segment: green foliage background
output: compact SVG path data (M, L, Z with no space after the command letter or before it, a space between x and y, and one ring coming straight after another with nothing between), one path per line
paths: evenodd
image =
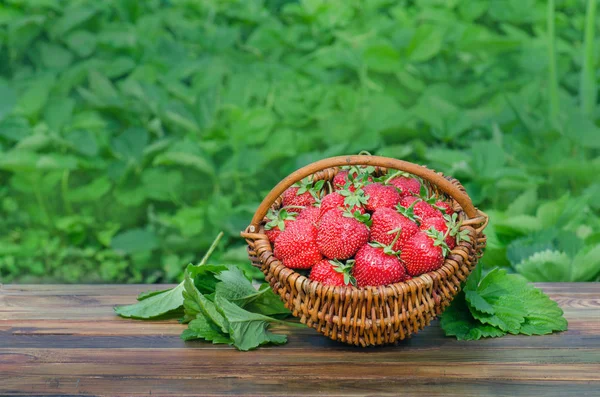
M599 44L594 40L600 25L593 0L538 1L534 0L479 1L441 0L404 1L164 0L5 0L0 3L0 282L170 282L179 278L185 263L198 261L219 230L227 232L227 243L215 257L220 262L247 263L240 235L265 192L295 168L328 156L366 151L422 163L461 179L477 205L490 214L489 245L483 264L504 267L538 281L596 280L600 272L600 135L597 90Z

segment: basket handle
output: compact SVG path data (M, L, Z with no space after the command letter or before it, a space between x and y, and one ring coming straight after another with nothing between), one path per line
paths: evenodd
M427 168L420 165L397 159L378 156L364 155L351 155L349 156L340 156L323 159L305 166L295 171L283 179L271 190L258 207L250 224L247 230L250 232L254 232L258 231L260 223L267 214L269 209L278 197L287 189L304 178L319 171L329 168L338 166L359 165L376 166L403 171L416 175L435 185L441 190L458 202L469 218L474 218L478 216L478 211L474 206L468 195L442 176Z

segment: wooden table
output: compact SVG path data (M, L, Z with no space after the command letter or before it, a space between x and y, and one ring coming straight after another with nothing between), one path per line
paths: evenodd
M562 284L539 284L564 310L569 323L569 332L537 337L509 336L472 342L460 342L444 336L437 322L398 346L361 349L331 341L310 329L275 328L289 335L289 344L276 347L264 347L251 352L239 352L231 347L198 342L183 342L178 336L184 327L175 322L145 322L123 319L113 315L113 305L132 303L139 292L166 286L120 285L0 285L0 395L150 395L167 396L200 395L411 395L428 396L449 395L472 396L600 396L600 283Z

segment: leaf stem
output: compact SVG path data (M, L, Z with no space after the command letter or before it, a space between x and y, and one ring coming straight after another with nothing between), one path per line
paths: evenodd
M69 214L73 214L73 210L70 202L68 198L68 193L69 185L68 187L70 173L66 169L63 173L61 180L61 191L63 202L65 207L65 211Z
M595 53L594 49L595 45L595 24L596 6L597 0L587 0L586 16L584 32L584 36L583 67L581 72L580 87L580 103L582 112L589 116L593 115L596 99L597 92L595 74L596 70L594 66L595 64Z
M196 266L200 266L205 265L211 255L216 248L218 244L222 237L223 237L224 233L221 231L216 237L198 265Z
M547 42L548 46L549 72L549 119L554 127L556 127L558 123L559 105L558 86L558 82L556 60L555 37L555 0L548 0L547 13Z

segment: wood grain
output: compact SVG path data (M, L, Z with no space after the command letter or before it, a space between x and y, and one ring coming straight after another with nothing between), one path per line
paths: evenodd
M537 337L509 336L472 342L461 342L444 336L437 321L412 338L394 346L361 349L332 341L309 329L277 327L273 331L288 334L290 343L276 347L264 347L252 352L242 353L230 347L200 342L184 342L178 337L184 326L172 321L143 322L118 318L113 313L113 305L132 303L139 292L167 286L116 285L0 285L0 395L99 395L132 396L253 395L257 396L298 395L395 395L435 396L448 395L473 396L598 396L600 385L600 283L537 284L560 304L569 322L569 332Z

